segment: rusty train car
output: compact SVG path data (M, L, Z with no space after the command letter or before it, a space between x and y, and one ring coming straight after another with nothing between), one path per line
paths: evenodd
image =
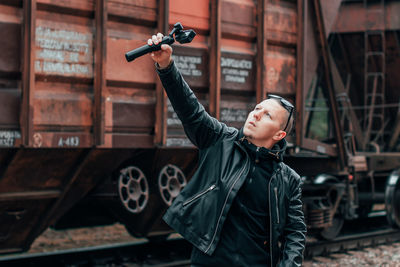
M167 33L177 21L198 34L190 45L174 45L174 59L185 78L209 113L231 126L241 128L251 108L269 93L279 94L291 100L297 107L295 133L288 137L289 147L284 159L304 178L303 201L309 230L329 239L339 234L343 221L384 212L392 226L400 226L399 138L400 130L400 83L396 76L400 63L399 49L400 1L244 0L187 1L177 0L64 0L0 0L0 110L0 253L12 253L27 250L36 237L48 227L60 228L122 222L134 236L159 237L170 233L170 229L160 220L162 214L190 178L196 167L197 151L186 138L181 125L167 100L149 57L142 57L131 63L125 62L124 53L143 44L155 32Z

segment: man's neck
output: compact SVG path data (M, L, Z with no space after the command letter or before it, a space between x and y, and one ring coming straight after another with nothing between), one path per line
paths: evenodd
M275 143L271 140L266 141L262 141L256 140L250 137L246 137L247 140L254 145L258 147L263 147L269 149L270 149L274 146L276 142Z

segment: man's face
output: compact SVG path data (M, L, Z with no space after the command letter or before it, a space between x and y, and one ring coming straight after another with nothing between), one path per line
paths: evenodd
M286 132L282 131L282 124L286 123L287 117L287 111L280 103L273 99L267 99L256 105L254 110L250 112L244 126L244 135L247 136L250 141L257 145L263 144L272 145L286 136Z

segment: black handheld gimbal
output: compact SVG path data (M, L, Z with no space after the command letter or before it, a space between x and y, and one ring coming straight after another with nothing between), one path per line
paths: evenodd
M174 27L168 36L164 36L160 44L154 45L145 45L143 46L130 51L125 54L126 60L129 62L141 56L151 52L161 50L161 46L162 44L166 44L170 45L174 43L175 40L179 42L179 43L183 44L186 43L190 43L196 35L196 33L192 30L183 30L183 27L180 22L177 22L174 26ZM175 39L174 38L173 36L175 33Z

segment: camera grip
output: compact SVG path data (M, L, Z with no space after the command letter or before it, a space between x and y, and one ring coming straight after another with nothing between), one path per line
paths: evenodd
M126 59L128 62L132 61L137 58L151 52L161 50L161 46L162 44L166 44L171 45L173 42L174 44L174 38L173 38L169 36L164 36L161 43L160 43L156 45L145 45L130 51L125 54Z

